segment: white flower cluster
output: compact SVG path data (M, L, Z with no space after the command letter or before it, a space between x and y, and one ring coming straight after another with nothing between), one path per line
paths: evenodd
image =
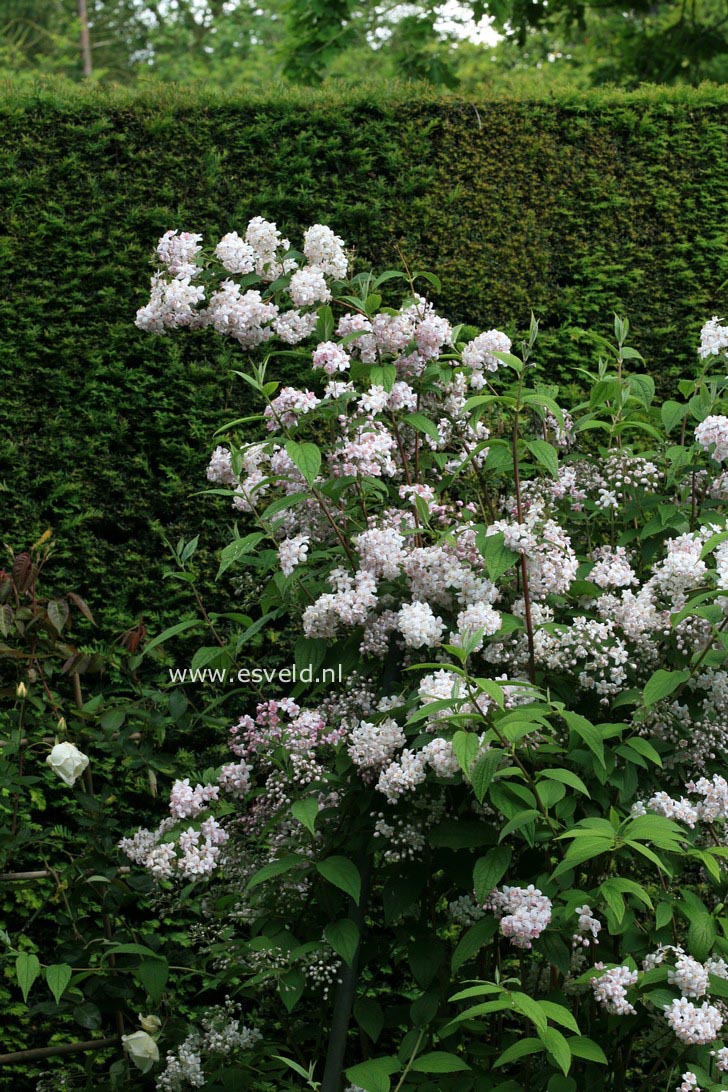
M290 576L296 567L306 562L310 543L310 536L306 534L301 534L291 538L287 538L280 543L278 552L281 569L284 575Z
M685 823L692 829L700 822L711 823L728 820L728 781L720 775L715 775L710 779L703 777L687 783L685 787L687 791L703 798L694 803L684 796L677 799L671 798L667 792L660 791L653 795L646 803L638 802L632 808L636 814L644 814L645 809Z
M237 282L225 276L219 277L217 290L213 290L206 308L199 307L205 300L205 288L192 283L202 270L197 258L201 251L202 235L168 230L157 245L157 256L165 271L152 276L150 301L136 312L136 325L145 332L160 333L179 327L201 328L211 326L219 333L236 338L244 348L255 348L276 334L289 344L296 344L313 334L317 320L316 312L301 312L300 308L329 300L332 294L327 279L346 277L348 266L343 241L324 225L314 225L305 232L304 249L307 265L300 269L294 257L285 257L291 246L274 224L258 216L249 222L243 239L235 231L225 234L214 248L214 255L225 274L247 277L253 274L267 284L291 274L287 291L293 307L282 311L279 306L256 289L243 290ZM217 271L212 267L208 271L214 278Z
M486 900L485 907L492 910L500 920L500 932L508 938L513 946L530 950L533 941L537 939L550 923L552 914L552 901L532 884L525 888L505 885L499 889L495 889Z
M705 451L711 451L712 459L718 462L724 462L728 457L728 417L720 415L711 415L704 419L695 429L695 438Z
M446 779L454 777L460 768L459 763L453 752L451 741L437 737L429 741L419 752L408 749L403 750L396 759L383 769L377 781L376 788L385 795L390 804L396 804L401 796L411 791L425 781L428 767L433 770L435 776Z
M689 1045L703 1045L713 1041L718 1035L723 1024L723 1015L717 1007L705 1001L699 1007L684 997L672 1001L663 1008L668 1023L680 1041Z
M700 345L698 352L700 357L704 359L711 355L718 355L728 350L728 326L721 325L721 321L718 316L714 316L702 327Z
M602 928L602 924L595 918L591 909L586 903L584 905L575 909L578 918L577 927L577 931L573 934L572 941L574 946L581 946L588 948L592 943L596 943L600 932Z
M251 1049L263 1037L257 1029L248 1027L241 1022L239 1008L227 997L224 1004L208 1010L201 1017L201 1028L189 1034L176 1051L167 1053L165 1069L157 1078L156 1085L158 1092L182 1092L189 1088L203 1088L208 1084L202 1061L210 1054L219 1059Z
M638 977L638 972L626 966L620 966L604 970L604 964L596 963L593 968L604 971L601 975L590 980L595 999L609 1013L617 1015L631 1015L637 1013L634 1007L627 999L627 990L636 984Z
M465 346L461 354L462 363L471 371L470 380L471 386L476 389L481 389L487 381L484 373L495 373L502 364L492 353L509 353L513 342L505 334L495 328L481 334Z
M401 726L393 718L386 718L376 723L360 721L351 732L348 752L356 766L362 769L380 769L391 762L394 756L406 744L406 736Z
M193 789L188 778L174 782L170 796L170 813L175 818L193 818L197 816L208 807L210 802L219 798L219 787L215 785L196 785Z
M707 967L683 952L676 961L675 967L668 970L668 982L678 987L684 997L700 998L706 994L709 984Z

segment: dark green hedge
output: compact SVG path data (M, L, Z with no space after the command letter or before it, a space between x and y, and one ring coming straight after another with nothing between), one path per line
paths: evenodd
M335 93L239 101L197 93L20 93L8 88L0 103L0 374L2 381L0 472L1 537L17 548L52 525L70 578L94 604L109 601L120 620L175 610L177 591L161 579L165 553L154 522L172 535L201 533L208 574L229 513L214 502L189 496L202 485L212 433L226 413L244 411L244 391L228 388L221 368L226 349L214 336L157 339L138 333L133 326L134 310L146 299L150 247L169 226L221 234L259 213L275 220L295 239L309 222L326 221L355 246L362 261L383 267L397 261L397 247L413 265L438 271L444 283L439 305L450 318L523 329L532 309L543 321L542 358L554 375L568 380L585 349L569 328L591 324L608 333L613 309L629 314L637 344L664 390L680 371L692 368L698 327L724 303L719 288L728 277L725 231L728 197L728 89L594 94L571 100L463 102L403 88L345 98Z

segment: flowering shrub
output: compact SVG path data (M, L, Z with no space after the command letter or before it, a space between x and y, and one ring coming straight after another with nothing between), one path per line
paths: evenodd
M589 398L566 411L537 366L537 322L515 347L503 331L453 327L421 293L436 277L395 271L351 276L344 243L327 226L310 227L298 253L272 224L258 218L208 251L197 234L170 232L160 241L150 303L137 315L137 326L152 332L210 327L255 352L240 375L259 411L224 428L230 439L213 453L207 477L244 524L223 551L221 568L249 565L260 583L260 617L227 648L232 662L251 632L282 625L296 632L295 664L325 679L242 709L228 736L229 758L197 784L177 780L162 824L123 840L122 849L180 901L203 876L209 884L200 960L211 984L243 1009L210 1044L198 1027L181 1046L169 1041L156 1084L164 1090L204 1086L207 1050L235 1057L237 1088L286 1087L446 1090L725 1088L728 970L723 897L726 858L728 702L726 651L728 432L723 376L728 332L715 318L703 330L701 375L659 408L624 319L615 318L614 343L599 338L599 362L581 373ZM271 360L292 354L311 363L310 387L282 387L268 376Z

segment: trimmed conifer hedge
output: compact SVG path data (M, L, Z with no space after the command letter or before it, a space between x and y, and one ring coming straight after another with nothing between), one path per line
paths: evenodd
M168 618L180 604L178 587L162 580L165 558L159 527L171 537L201 533L203 583L210 581L228 513L221 503L190 496L201 487L214 429L225 417L245 414L245 389L228 385L223 366L235 351L215 336L153 338L134 329L133 314L148 294L148 258L159 235L171 226L217 236L260 214L276 221L294 241L310 222L326 222L355 247L363 265L398 263L398 251L414 267L437 270L444 283L436 302L449 318L509 329L526 327L532 309L542 322L541 361L556 381L575 382L588 345L575 328L593 326L608 335L613 310L629 315L636 344L664 394L677 375L693 368L699 325L725 303L721 287L728 278L725 232L728 206L728 90L717 88L596 93L568 100L467 102L410 89L233 100L200 92L60 92L52 88L31 93L8 90L0 101L0 277L0 322L2 539L19 548L51 526L59 542L58 574L125 625L141 613Z

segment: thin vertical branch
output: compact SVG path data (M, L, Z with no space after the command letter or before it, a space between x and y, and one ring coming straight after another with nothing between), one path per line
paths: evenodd
M80 24L80 44L83 75L84 79L90 79L93 73L89 22L88 18L87 0L78 0L78 16Z

